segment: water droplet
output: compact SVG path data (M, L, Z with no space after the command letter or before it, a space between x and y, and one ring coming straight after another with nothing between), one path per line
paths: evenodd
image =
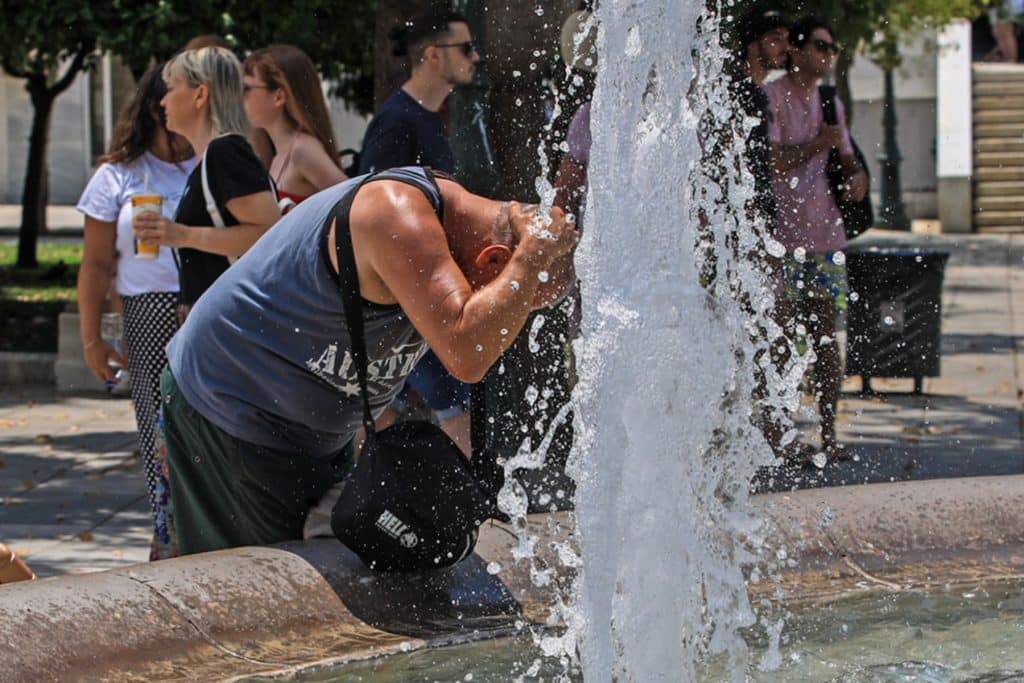
M483 345L477 344L475 348L476 351L478 352L482 352L484 349Z
M849 298L851 302L855 302L859 300L860 296L858 292L854 291L853 291L849 293Z
M792 176L788 181L788 185L790 189L796 189L799 184L799 178L796 176Z
M496 575L501 571L502 567L498 562L493 561L487 564L487 572L491 575Z
M794 249L793 254L794 259L801 263L803 263L806 259L806 249L802 247L798 247Z
M530 70L532 71L537 69L537 65L535 62L531 62L529 66Z
M827 455L823 452L817 452L812 458L812 462L817 468L822 469L826 466L827 462Z
M538 279L541 283L545 283L549 281L549 273L546 271L540 271L538 274Z
M499 332L500 332L501 336L506 337L509 333L509 332L507 328L501 328Z
M520 287L520 284L515 280L514 280L510 282L510 288L514 291L519 291Z
M837 251L833 253L832 258L833 263L840 266L845 265L846 261L846 255L841 251Z

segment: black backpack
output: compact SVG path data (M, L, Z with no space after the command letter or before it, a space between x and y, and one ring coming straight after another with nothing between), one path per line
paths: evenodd
M861 201L849 201L843 198L846 185L839 152L836 148L832 148L829 153L827 168L827 174L830 191L843 218L845 235L849 239L853 239L873 226L874 218L870 190ZM835 101L836 91L835 86L820 86L819 91L824 120L827 125L836 125L838 121ZM851 136L851 141L856 159L868 176L870 189L870 171L864 154Z

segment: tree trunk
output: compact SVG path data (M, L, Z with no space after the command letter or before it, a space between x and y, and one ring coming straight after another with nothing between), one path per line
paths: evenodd
M81 52L75 54L67 68L53 85L47 85L48 79L46 73L23 73L4 67L9 73L26 79L26 89L29 93L33 106L33 119L29 142L29 151L22 196L22 220L19 231L17 266L21 268L34 268L38 266L36 251L39 234L46 231L46 208L48 199L47 154L49 130L54 102L58 96L68 88L85 65L89 53Z
M33 75L28 78L26 88L29 92L33 106L33 117L29 143L29 149L22 196L22 218L19 233L17 268L36 268L38 264L36 249L39 234L46 228L46 193L45 189L46 175L46 157L48 145L48 136L53 106L56 95L46 86L45 76Z

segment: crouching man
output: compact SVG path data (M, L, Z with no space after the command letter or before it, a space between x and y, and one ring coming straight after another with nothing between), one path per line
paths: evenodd
M164 425L174 518L183 554L251 544L267 544L301 538L306 512L338 478L347 460L342 454L361 424L362 406L339 284L336 240L352 238L368 353L368 394L375 415L389 404L428 345L457 379L478 382L519 333L531 310L557 301L575 279L571 256L579 234L558 208L544 221L529 207L485 199L424 168L408 167L350 180L312 196L288 214L219 279L197 304L168 348L169 366L162 378ZM331 220L332 209L349 193L355 193L349 213Z

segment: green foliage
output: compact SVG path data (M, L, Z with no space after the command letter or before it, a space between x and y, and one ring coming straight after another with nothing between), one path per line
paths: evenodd
M99 47L120 56L134 73L140 73L154 60L165 60L182 48L191 38L204 34L222 35L241 54L275 43L288 43L298 46L307 53L327 80L335 83L335 93L364 113L372 109L373 51L375 2L370 0L207 0L109 0L105 4L105 29L100 36Z
M974 18L991 4L991 0L781 0L773 5L792 17L812 14L828 19L835 29L837 41L847 48L863 53L884 69L897 68L900 63L899 47L901 39L909 33L942 26L957 18ZM740 1L739 6L752 6L756 3Z
M101 18L91 3L80 0L0 0L0 26L4 26L4 36L0 44L0 64L9 74L23 78L42 75L52 78L62 62L77 55L86 55L93 51L100 29Z

